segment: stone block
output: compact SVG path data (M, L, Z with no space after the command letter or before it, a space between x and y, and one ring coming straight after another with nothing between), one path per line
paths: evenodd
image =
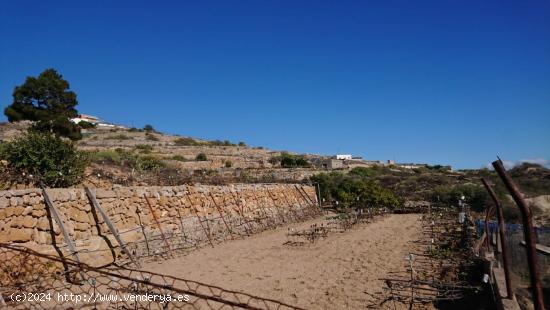
M46 216L46 212L45 208L41 206L39 209L37 206L34 206L31 214L35 217L44 217Z
M21 197L11 197L10 200L10 206L19 206L23 204L23 201Z
M20 222L23 227L30 228L34 228L37 223L37 219L31 216L31 215L27 215L22 218L21 218Z
M97 199L114 198L116 197L116 193L115 192L111 190L107 190L98 188L97 190L96 188L96 192L95 194Z
M9 199L4 196L3 196L1 197L0 198L0 208L4 208L9 206L10 202L9 203Z
M21 228L19 229L10 229L8 234L7 241L10 242L15 242L17 243L24 242L32 241L33 229L29 228Z
M36 227L41 230L50 230L50 226L48 218L44 216L45 217L42 217L37 220Z

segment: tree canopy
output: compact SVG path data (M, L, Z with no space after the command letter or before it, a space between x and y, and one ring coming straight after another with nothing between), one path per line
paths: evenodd
M78 113L75 107L78 103L76 93L70 90L69 84L55 69L48 69L40 73L39 77L27 77L25 83L19 86L16 86L13 92L13 100L12 104L6 107L4 112L10 122L14 122L24 120L30 120L35 122L35 129L46 132L50 132L60 136L67 137L73 140L77 140L81 138L80 127L70 121L70 118L76 117Z

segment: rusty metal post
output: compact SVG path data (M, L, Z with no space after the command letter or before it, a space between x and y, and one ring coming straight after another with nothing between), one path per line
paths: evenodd
M492 163L493 166L521 211L522 216L525 242L527 251L531 283L533 291L533 303L536 310L541 310L545 309L542 288L539 275L538 268L535 234L532 218L532 211L525 201L523 195L519 190L504 167L501 160L497 160Z
M484 185L486 189L489 193L494 203L497 210L497 214L501 244L503 265L505 275L505 279L507 291L507 295L508 299L513 299L512 283L511 281L508 258L509 259L507 246L505 242L505 222L504 222L502 206L499 201L493 189L483 177L481 180Z
M173 254L170 246L165 236L159 221L149 200L146 194L144 192L144 195L143 195L146 201L154 220L158 227L162 238L167 249L169 255L173 257Z

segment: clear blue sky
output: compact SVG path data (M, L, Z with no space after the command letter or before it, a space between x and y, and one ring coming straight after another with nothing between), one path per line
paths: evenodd
M458 168L479 168L494 160L497 154L506 160L550 159L550 1L263 1L2 1L0 12L0 101L2 108L11 103L13 87L22 83L26 78L52 66L62 74L77 93L81 112L96 115L113 122L139 127L149 123L161 131L211 139L228 139L270 148L322 154L349 153L371 159L450 164Z

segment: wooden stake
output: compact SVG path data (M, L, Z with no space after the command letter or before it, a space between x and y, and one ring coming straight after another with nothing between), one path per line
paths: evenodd
M124 253L128 255L133 264L139 268L141 268L140 264L134 257L127 248L125 243L121 238L117 230L111 221L108 215L100 205L95 196L92 192L88 187L84 187L86 193L89 199L94 207L101 215L107 226L115 238Z
M146 194L144 192L144 197L146 201L155 222L156 222L157 226L159 229L161 236L169 254L169 255L173 257L173 254L170 246L165 236L159 221L148 198Z

